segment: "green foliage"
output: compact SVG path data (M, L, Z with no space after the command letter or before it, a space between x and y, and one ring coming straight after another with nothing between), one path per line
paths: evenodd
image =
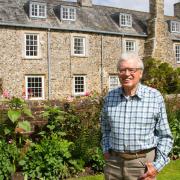
M0 140L0 179L8 179L6 180L10 179L10 175L15 172L16 168L13 162L17 161L16 160L19 156L19 151L17 147L15 142L8 142L8 144L5 140L1 139L3 140Z
M67 139L70 141L76 139L77 135L78 137L80 126L80 121L79 119L70 108L66 113L62 108L58 107L54 107L48 106L50 107L46 107L44 113L43 112L43 117L47 119L48 121L47 125L43 128L41 134L44 134L49 135L49 133L57 133L62 136L66 136L66 140Z
M169 123L174 140L173 148L171 152L171 157L175 159L178 159L180 156L180 109L176 108L177 107L176 102L177 104L176 100L172 99L170 100L166 103L167 105L167 112Z
M143 83L155 88L159 90L163 93L169 94L174 93L180 93L180 77L179 79L180 74L180 70L178 69L173 69L173 68L170 64L163 62L161 62L157 60L152 58L147 58L149 59L145 59L144 64L145 66L144 73L142 81Z
M32 117L32 116L31 112L26 103L22 100L18 98L13 97L8 103L8 107L7 116L6 120L1 123L0 130L0 140L4 145L6 148L4 149L3 158L5 158L5 162L9 162L9 166L8 167L12 170L11 166L12 168L13 166L13 171L10 172L15 172L20 169L19 168L18 163L27 150L29 142L27 137L24 136L24 133L31 131L31 126L29 121L24 120L24 117ZM5 173L4 176L6 176Z
M45 137L39 142L41 143L35 143L33 144L24 158L20 163L23 168L24 174L25 174L31 179L45 178L46 179L63 179L70 176L70 175L75 173L78 171L82 170L83 166L82 162L77 160L73 160L71 154L70 149L73 148L73 143L58 137L57 134L53 134L49 137Z
M89 164L95 172L102 172L105 164L103 153L101 148L99 147L95 147L93 148L88 150L87 154L89 158L88 157Z
M73 113L80 119L80 122L79 133L74 140L75 144L75 148L73 152L73 156L77 157L81 157L85 162L85 166L90 167L94 172L101 171L103 168L104 163L103 158L102 151L100 151L100 146L101 136L99 124L99 119L101 108L102 101L102 97L95 95L97 96L93 96L76 99L72 102L71 103L69 107L73 109ZM94 152L94 156L90 153Z

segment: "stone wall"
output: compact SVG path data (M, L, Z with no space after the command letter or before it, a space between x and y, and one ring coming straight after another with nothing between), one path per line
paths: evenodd
M87 92L96 91L101 93L102 89L109 87L108 83L110 74L117 74L116 65L118 60L123 50L123 40L129 38L135 40L137 44L137 50L141 56L143 56L144 46L144 39L107 35L103 35L92 33L80 33L60 31L52 31L50 34L51 43L50 44L50 73L51 77L50 82L50 99L56 99L72 95L73 83L73 75L86 75ZM2 78L2 83L3 89L9 91L11 95L21 97L25 87L25 75L43 75L45 78L45 99L48 99L48 32L44 30L36 30L12 28L0 28L0 52L1 56L0 61L1 70L0 71L0 78ZM26 59L24 56L24 37L25 33L35 33L39 34L40 42L40 57L37 59ZM71 40L74 35L85 36L88 42L87 45L88 54L84 57L71 56Z
M178 17L179 19L180 17L180 2L175 4L174 5L174 16Z
M173 41L171 40L171 36L169 31L168 30L168 25L164 18L164 0L150 0L150 18L148 21L148 36L147 40L145 44L145 56L150 57L150 56L156 59L157 59L170 63L174 66L176 66L175 57L175 55L173 49Z
M21 96L24 89L25 83L25 75L29 74L33 75L33 74L37 75L41 74L45 75L46 78L47 74L47 32L44 31L19 29L13 28L1 28L0 31L0 55L1 53L0 62L0 68L1 66L0 74L0 78L2 78L2 85L4 90L8 90L11 95L16 96ZM40 34L40 40L41 56L40 58L35 60L25 59L24 54L24 33L31 33L31 32ZM47 93L47 88L46 91Z

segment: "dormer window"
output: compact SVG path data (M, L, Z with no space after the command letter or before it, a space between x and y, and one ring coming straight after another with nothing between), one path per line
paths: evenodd
M61 6L61 19L64 20L68 20L75 21L76 17L76 9L73 7L65 6Z
M30 3L30 12L29 10L30 14L30 17L37 18L46 18L47 14L46 13L46 4L45 3L31 2Z
M180 22L172 21L171 22L171 32L173 32L180 33Z
M120 13L119 20L120 26L123 27L132 27L132 16L133 15L129 14Z

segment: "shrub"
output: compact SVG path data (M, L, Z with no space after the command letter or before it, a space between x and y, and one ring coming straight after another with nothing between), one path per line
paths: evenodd
M31 129L30 122L24 119L26 117L33 117L30 110L24 100L17 98L14 97L8 101L7 102L7 116L1 124L0 129L0 139L1 145L4 145L4 147L1 147L1 151L3 148L5 152L1 154L2 161L4 158L4 161L10 163L8 167L3 167L2 169L6 168L12 172L10 173L15 173L15 172L20 170L18 163L23 156L26 152L30 143L30 142L29 138L24 134L28 133ZM2 164L4 163L3 161Z
M57 179L57 180L66 178L73 174L83 169L83 165L82 161L78 160L73 160L70 150L73 146L73 143L58 137L57 134L53 134L49 137L45 137L39 142L41 143L34 143L29 150L22 161L21 160L20 164L22 167L24 174L30 179L44 178L47 179Z
M161 62L157 60L152 58L149 58L144 60L145 70L144 68L144 73L142 81L143 83L155 88L156 88L162 92L163 93L167 94L176 93L180 93L180 77L179 79L180 74L180 70L178 69L173 69L173 68L170 64L163 62Z
M178 99L177 97L174 99L170 99L166 102L167 108L167 112L169 123L174 140L173 148L171 152L171 157L174 159L178 159L180 156L180 109L178 107L178 102L177 104Z
M17 158L18 160L19 155L19 151L17 147L15 142L11 142L7 143L5 140L1 139L0 142L0 179L8 179L6 180L10 179L11 174L15 172L16 168L15 165L14 161L15 162Z

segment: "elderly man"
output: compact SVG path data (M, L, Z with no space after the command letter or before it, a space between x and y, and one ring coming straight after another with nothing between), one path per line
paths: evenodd
M149 180L155 180L157 174L169 161L168 154L171 150L173 141L168 122L163 98L159 91L150 87L145 86L140 83L143 73L144 66L142 61L136 54L123 54L118 62L117 67L119 75L119 79L122 86L109 92L105 99L101 117L102 142L104 157L106 161L106 165L104 171L106 180L136 180L140 179Z

